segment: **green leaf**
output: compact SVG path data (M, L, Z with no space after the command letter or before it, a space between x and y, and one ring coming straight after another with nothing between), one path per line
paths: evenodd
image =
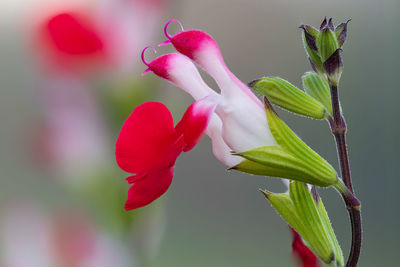
M272 103L277 105L287 110L295 113L301 115L317 119L322 119L326 118L328 114L325 108L321 103L293 85L287 81L278 77L266 77L249 83L249 86L254 90L261 95L265 95Z
M330 115L333 115L332 108L330 90L329 85L326 80L319 76L317 73L313 72L307 72L302 76L303 86L304 90L312 97L320 102L325 108Z

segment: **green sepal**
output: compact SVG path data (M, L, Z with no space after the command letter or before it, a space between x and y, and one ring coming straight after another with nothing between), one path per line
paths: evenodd
M332 109L330 90L328 82L317 74L318 73L312 72L306 72L302 77L303 87L306 92L312 97L317 100L324 106L326 111L331 115L333 114Z
M261 95L267 96L270 101L274 104L294 113L305 116L317 119L322 119L327 118L328 114L324 106L318 101L293 85L287 81L281 78L277 77L266 77L249 83L249 86L254 90Z
M297 157L278 146L267 146L240 153L234 153L234 155L238 155L248 160L262 165L269 168L262 169L264 175L275 177L287 178L308 183L317 184L320 186L328 186L332 184L320 179L321 175L325 175L319 169L314 167L301 159L302 158ZM234 167L237 171L239 166Z
M256 175L265 176L278 177L279 172L275 168L257 163L256 162L245 159L238 164L234 166L229 168L228 170L235 170L247 173Z
M302 36L303 44L311 64L314 70L322 75L324 74L323 66L322 65L323 63L318 52L318 49L316 45L316 40L319 34L319 31L312 27L307 25L302 25L301 27L303 30ZM310 38L312 39L312 43L310 43Z
M341 267L343 264L343 257L342 252L338 244L322 201L314 199L306 184L299 182L291 182L289 186L289 193L285 193L277 194L261 190L272 206L285 221L302 236L307 246L323 261L328 264L336 261Z
M338 43L337 37L334 31L327 25L322 29L320 33L317 37L316 40L316 44L318 48L319 55L321 59L322 63L324 63L336 50L340 48L339 41Z
M307 231L302 234L299 230L299 233L307 242L310 247L318 256L323 261L328 264L335 261L342 264L342 253L337 251L338 245L335 244L336 238L332 239L332 235L334 236L333 229L331 234L325 220L321 214L321 210L318 206L321 204L323 208L322 201L321 203L318 195L318 199L314 199L306 184L299 182L291 182L289 186L289 195L292 200L298 215L301 219ZM331 227L329 221L329 229Z
M302 219L298 214L295 207L293 202L289 194L285 193L274 193L264 190L260 190L264 195L272 206L283 219L302 236L302 234L306 233L307 231Z
M347 37L347 25L351 20L350 18L347 22L339 24L335 29L335 33L339 43L340 47L342 47Z
M326 210L320 197L318 195L317 207L322 220L323 224L328 232L329 235L332 241L332 243L334 247L335 259L339 266L343 266L344 264L344 260L343 253L340 246L333 229L328 215Z
M307 183L320 186L325 187L335 184L337 181L337 175L333 167L325 160L304 143L276 114L267 98L264 97L267 118L269 127L273 136L280 147L288 153L295 157L298 161L302 161L309 170L309 174L312 180ZM284 177L290 179L292 177Z

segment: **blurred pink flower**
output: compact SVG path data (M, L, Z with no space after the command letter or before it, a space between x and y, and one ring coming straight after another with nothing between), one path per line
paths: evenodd
M2 218L0 226L0 239L3 252L1 266L12 267L52 267L57 266L80 267L107 267L112 266L125 267L132 266L129 255L122 245L97 230L88 218L79 212L63 209L59 209L56 214L46 212L34 205L25 203L17 205L9 206L7 210L2 213Z
M82 179L81 174L85 174L89 170L94 169L103 163L108 152L107 143L107 133L100 110L92 91L79 79L74 78L74 76L63 76L55 74L53 78L47 80L41 91L42 101L41 105L44 111L44 120L40 126L38 150L47 164L50 163L60 171L73 179Z

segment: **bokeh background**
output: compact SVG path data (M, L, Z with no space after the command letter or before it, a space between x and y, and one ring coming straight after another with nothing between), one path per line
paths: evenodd
M195 28L205 30L218 41L227 65L244 82L263 76L280 76L301 87L301 75L310 69L303 49L298 26L303 23L319 25L324 16L333 17L336 24L351 18L344 53L345 67L341 82L340 95L348 126L348 142L354 185L363 205L364 240L360 266L398 266L399 212L398 193L400 173L397 166L400 159L398 100L400 96L398 81L400 3L396 0L356 0L352 1L282 0L179 0L112 0L1 0L0 5L0 148L1 179L0 184L0 266L11 267L80 266L153 267L184 266L294 266L290 252L290 234L285 224L256 189L265 188L278 192L284 189L279 181L227 171L212 155L207 137L193 150L178 159L173 184L167 194L150 206L136 211L124 212L123 205L129 185L123 179L128 175L117 169L113 153L114 142L124 119L136 105L148 100L164 101L178 120L192 100L187 94L150 74L141 77L145 67L139 60L138 54L145 45L155 45L163 40L162 28L167 20L174 18L179 19L186 29ZM109 42L107 53L102 50L98 58L85 58L84 63L65 57L55 57L38 27L52 14L71 10L86 12ZM303 118L277 110L299 136L337 168L336 150L327 123ZM348 218L341 199L333 190L320 190L345 255L349 251L350 237ZM172 51L165 47L158 49L159 54ZM205 79L214 87L214 82L204 75ZM179 29L171 24L171 32Z

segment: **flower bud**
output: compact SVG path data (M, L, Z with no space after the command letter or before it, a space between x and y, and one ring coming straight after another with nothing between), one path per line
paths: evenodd
M323 261L328 264L335 262L339 266L343 266L343 257L342 252L339 246L325 209L320 198L314 188L311 193L306 184L299 182L291 182L289 186L289 193L277 194L266 191L261 191L273 207L291 227L295 229L301 236L312 251Z
M332 85L337 85L340 79L343 64L341 54L341 49L347 37L347 25L350 20L345 23L342 23L335 28L331 17L328 22L325 18L320 27L319 31L311 26L305 24L299 27L303 29L303 42L313 70L328 81Z
M309 95L320 102L325 108L325 109L330 115L334 114L332 112L332 108L330 92L329 84L315 72L306 72L302 77L303 87L305 91Z
M254 90L261 95L265 95L272 103L297 114L317 119L323 119L327 117L328 113L323 105L318 101L312 97L296 87L287 81L278 77L266 77L249 83L249 86Z

